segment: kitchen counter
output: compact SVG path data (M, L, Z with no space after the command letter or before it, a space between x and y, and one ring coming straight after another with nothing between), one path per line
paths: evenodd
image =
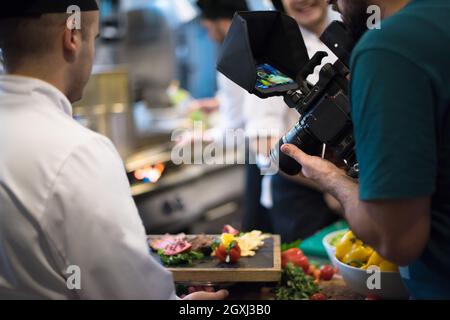
M230 292L228 300L238 301L242 300L246 301L255 300L275 300L275 295L276 283L239 283L241 284L227 285L222 286ZM348 288L340 275L336 275L331 281L325 281L321 282L320 287L323 293L331 300L363 300L366 298L353 292Z
M230 293L230 300L275 300L275 285L241 284L229 289ZM339 276L335 276L334 280L323 282L319 285L323 293L331 300L364 300L364 298L348 289L343 279Z

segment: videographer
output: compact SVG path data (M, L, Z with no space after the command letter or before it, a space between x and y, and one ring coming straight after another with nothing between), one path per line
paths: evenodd
M292 145L283 145L282 150L303 165L303 174L339 200L344 208L346 218L355 234L366 243L372 246L384 257L402 266L400 271L412 297L416 299L450 298L450 144L450 33L448 22L450 18L450 3L446 0L335 0L330 2L339 10L354 36L359 37L367 30L368 6L377 5L381 10L382 21L380 30L371 30L362 37L353 53L351 63L351 99L356 149L360 172L359 182L348 177L346 173L330 162L307 154Z

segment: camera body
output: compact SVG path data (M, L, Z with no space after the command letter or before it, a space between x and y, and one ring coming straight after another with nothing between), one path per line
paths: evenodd
M295 175L301 172L301 166L293 159L281 152L280 147L285 143L294 144L308 154L319 156L329 149L348 167L349 175L356 177L358 169L348 95L349 89L349 73L348 63L354 44L344 25L336 21L330 25L320 38L339 59L333 64L326 64L321 69L318 82L313 86L305 79L322 63L322 59L328 55L324 52L317 52L313 58L309 59L302 35L295 20L279 12L243 12L236 14L219 58L218 70L233 81L251 93L263 98L274 96L283 96L287 105L300 113L300 120L280 141L271 152L270 156L273 164L278 165L280 170L289 175ZM274 70L272 75L260 75L261 66L267 66L267 70Z
M299 121L290 132L285 135L271 153L271 159L273 163L278 163L280 169L287 174L296 176L301 170L300 165L294 160L280 151L281 146L287 143L295 145L308 154L313 155L319 155L324 152L325 148L330 150L351 169L355 172L356 159L354 149L355 145L353 137L353 126L350 115L350 106L348 96L348 78L349 72L346 66L339 60L334 64L325 64L321 70L318 83L312 87L304 86L301 92L295 91L287 92L284 99L288 106L297 110L301 116Z

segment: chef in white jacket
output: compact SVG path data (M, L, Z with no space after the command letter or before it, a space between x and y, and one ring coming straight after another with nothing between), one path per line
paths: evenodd
M266 175L263 179L261 201L263 206L270 210L268 214L255 213L260 215L259 219L253 218L264 226L269 226L265 231L280 234L284 242L290 242L307 237L334 221L336 217L323 200L323 195L316 190L314 185L305 179L299 178L292 179L279 174L275 176ZM258 136L263 143L258 146L253 142L254 149L258 149L263 167L268 163L266 159L271 146L278 142L281 137L293 128L298 121L300 116L296 110L288 108L282 97L274 97L266 99L261 99L253 95L246 95L244 107L247 134L254 142ZM273 0L275 7L294 18L298 23L310 58L318 51L324 51L329 54L322 62L322 66L327 63L334 63L338 58L320 41L319 36L332 21L340 18L327 5L326 0ZM320 68L316 68L314 74L310 75L307 80L314 84L318 81ZM259 224L253 228L261 228Z
M0 15L0 45L4 55L6 74L0 77L0 299L177 299L171 274L150 256L144 229L132 197L122 161L114 147L108 139L85 128L72 119L72 102L80 99L91 70L98 27L99 13L95 0L38 0L34 1L14 0ZM77 18L68 20L67 8L75 3L81 10L81 30L77 29ZM214 294L202 293L191 295L187 299L223 299L227 293L223 291Z

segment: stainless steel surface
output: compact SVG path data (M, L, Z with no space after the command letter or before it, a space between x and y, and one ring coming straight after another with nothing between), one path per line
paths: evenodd
M95 71L91 77L85 90L83 99L74 105L74 117L82 124L90 129L106 136L111 139L114 144L124 159L136 150L134 124L130 104L131 100L128 71L122 67L104 67Z
M149 234L183 231L193 233L219 233L224 224L235 223L242 212L242 196L244 192L244 166L238 165L194 165L186 164L178 166L172 163L171 154L173 143L167 143L141 151L128 158L125 165L131 184L131 190L146 228ZM142 180L142 177L138 178L141 169L152 167L151 172L161 164L165 166L161 177L154 182Z
M95 64L101 71L94 70L93 75L85 91L84 99L75 105L75 117L83 124L93 130L105 135L111 139L116 146L124 160L140 150L170 141L171 132L178 127L172 126L169 131L166 125L179 124L181 120L176 118L169 111L164 121L147 121L135 106L135 101L141 101L148 114L154 110L163 109L172 110L171 102L167 93L167 89L177 75L176 68L177 64L175 43L176 31L171 25L166 10L162 10L153 2L146 1L122 1L121 11L114 13L113 25L117 25L120 37L114 41L100 41L97 45L97 52ZM110 27L112 17L103 23ZM162 131L156 124L165 126ZM125 2L133 4L124 6ZM105 69L104 64L111 66Z
M147 165L151 165L161 163L167 163L171 161L171 151L172 143L164 143L154 147L145 149L141 151L135 153L131 156L127 158L125 164L127 172L135 171Z
M239 214L242 206L242 197L244 190L244 166L224 166L220 167L204 166L191 166L183 166L183 168L179 173L171 175L169 183L153 188L149 188L147 192L135 198L137 205L145 226L148 233L178 232L182 230L188 230L195 233L219 232L225 223L232 223L233 219Z
M138 9L132 9L125 12L126 20L125 51L131 76L132 82L133 93L137 101L142 100L146 101L149 106L166 106L170 105L166 92L170 84L176 77L175 34L174 30L170 28L167 19L158 8L150 6L146 6Z

